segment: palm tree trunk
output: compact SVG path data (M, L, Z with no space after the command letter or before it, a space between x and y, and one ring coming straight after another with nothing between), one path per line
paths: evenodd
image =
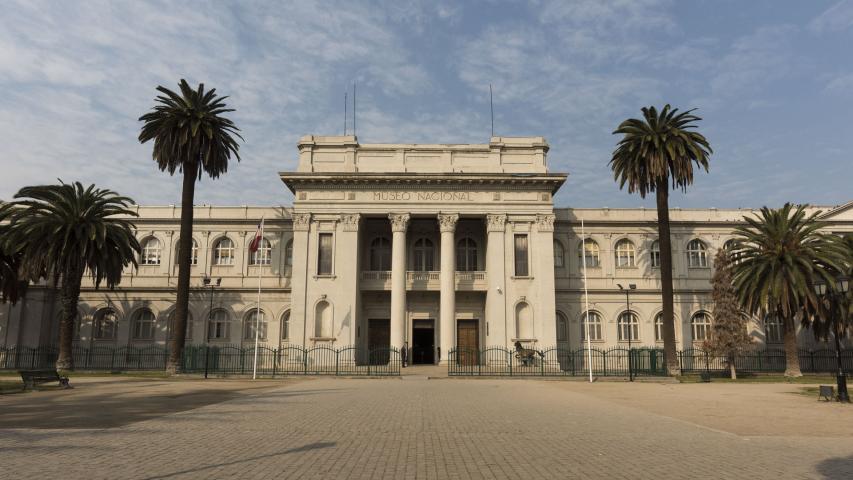
M802 375L799 358L796 329L793 319L785 319L783 323L785 331L784 332L784 344L786 360L786 364L785 377L801 377Z
M728 360L730 372L730 377L732 380L736 380L737 378L735 363L735 358L737 357L733 354L728 355Z
M185 343L189 296L192 250L193 211L194 189L198 171L198 162L192 161L184 163L183 170L183 182L178 260L179 269L174 322L169 348L169 357L166 368L170 374L179 373L182 362L182 354Z
M672 273L672 253L670 229L668 199L668 180L664 178L659 180L656 185L656 198L658 218L660 257L662 308L662 329L667 375L675 376L680 374L680 370L676 350Z
M82 272L78 271L75 267L63 275L60 293L61 315L59 329L59 350L57 360L55 365L57 370L74 370L73 351L73 345L75 322L78 315L78 305L82 276Z

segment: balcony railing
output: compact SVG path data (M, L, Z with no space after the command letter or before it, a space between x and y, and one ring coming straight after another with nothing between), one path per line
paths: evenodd
M441 271L406 271L406 290L413 290L440 291ZM486 271L470 271L466 272L456 271L455 276L456 290L469 291L487 291ZM361 288L365 290L390 290L392 273L388 271L361 271Z

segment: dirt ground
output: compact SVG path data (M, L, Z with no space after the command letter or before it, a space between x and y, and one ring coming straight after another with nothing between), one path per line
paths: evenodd
M819 401L816 394L803 395L803 389L810 385L777 383L746 384L714 383L675 384L598 382L594 383L565 382L560 384L560 388L592 396L607 401L680 420L712 429L744 436L778 436L853 437L853 404Z

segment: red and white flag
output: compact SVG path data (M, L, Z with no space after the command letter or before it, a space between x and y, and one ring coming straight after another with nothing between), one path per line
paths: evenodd
M256 252L260 245L263 234L264 220L263 217L259 224L255 235L249 246L250 252Z

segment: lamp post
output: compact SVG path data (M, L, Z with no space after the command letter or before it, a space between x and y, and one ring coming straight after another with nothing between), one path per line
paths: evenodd
M203 285L210 289L210 296L208 316L208 320L206 328L204 329L205 333L205 344L207 344L209 339L209 330L210 322L212 314L213 302L213 290L221 285L221 278L217 278L214 284L212 277L205 275L203 278Z
M208 321L206 322L206 326L204 330L205 334L205 347L204 370L204 379L208 378L208 366L209 345L208 347L209 339L209 335L210 321L212 316L213 300L213 296L214 288L221 286L221 278L217 278L214 284L210 276L205 275L203 278L203 283L204 287L208 287L210 290L210 299L208 315Z
M633 326L630 308L630 291L637 288L636 284L629 284L626 289L622 284L617 284L620 290L625 292L626 298L626 307L625 318L628 327L627 329L628 344L629 350L628 357L629 377L629 381L634 382L631 353L632 349Z
M841 402L850 402L846 378L843 368L841 356L841 344L840 339L842 329L840 319L836 319L833 323L837 365L837 380L838 400ZM814 289L817 295L821 297L825 297L830 303L830 307L829 311L832 312L831 304L836 301L840 303L841 296L845 296L849 288L849 279L842 277L837 280L835 289L828 290L826 283L819 281L814 283Z

